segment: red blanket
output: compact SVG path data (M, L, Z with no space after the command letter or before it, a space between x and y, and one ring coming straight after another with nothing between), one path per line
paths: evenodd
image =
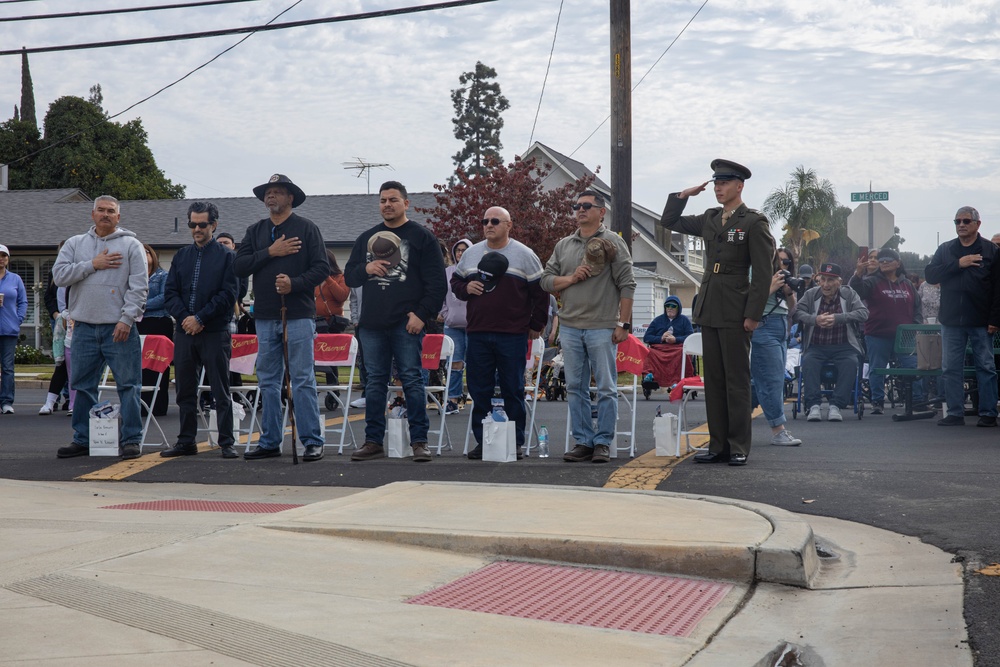
M681 375L681 359L683 355L683 346L678 344L654 344L650 346L649 352L643 364L643 375L652 372L655 379L661 387L669 387L678 382ZM695 374L689 357L685 376L693 376Z
M691 385L700 387L703 386L703 379L699 376L695 376L691 377L687 377L673 388L670 393L670 401L677 401L682 399L684 391L684 388Z

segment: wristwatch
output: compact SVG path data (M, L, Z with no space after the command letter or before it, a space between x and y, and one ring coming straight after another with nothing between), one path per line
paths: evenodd
M617 326L625 330L626 332L631 333L632 331L632 327L631 323L627 322L618 322Z

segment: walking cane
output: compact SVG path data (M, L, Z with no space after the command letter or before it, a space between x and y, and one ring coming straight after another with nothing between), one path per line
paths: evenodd
M297 465L299 461L296 446L296 429L295 412L290 379L287 323L286 312L285 295L281 294L281 308L283 339L284 371L284 384L288 405L292 438L291 446L292 450L293 465Z

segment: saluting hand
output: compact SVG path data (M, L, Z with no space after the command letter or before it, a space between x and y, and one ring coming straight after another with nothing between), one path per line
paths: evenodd
M713 181L707 181L699 185L693 186L682 191L678 195L679 198L684 199L689 198L687 197L695 196L704 191L709 183Z

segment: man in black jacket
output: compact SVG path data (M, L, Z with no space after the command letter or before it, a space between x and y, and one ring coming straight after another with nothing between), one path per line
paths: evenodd
M966 206L959 209L954 220L958 238L940 245L925 272L927 282L940 285L941 293L939 319L942 325L942 380L948 413L938 422L939 426L964 425L964 400L963 377L966 346L971 347L978 383L980 416L976 426L991 427L997 426L997 376L993 354L993 334L1000 329L1000 252L994 244L979 234L981 224L980 213L974 207Z
M218 223L219 211L213 203L195 202L188 207L188 223L194 243L181 249L172 261L165 288L165 306L175 321L174 356L180 427L176 445L160 452L166 458L196 454L198 368L203 366L216 401L220 445L223 458L238 458L234 446L232 401L230 396L229 367L231 348L229 325L237 294L238 281L233 269L234 254L215 241L213 235Z
M303 461L319 460L323 455L324 435L320 424L314 367L315 310L314 288L325 280L330 271L324 241L317 224L292 212L307 199L305 193L285 175L275 173L268 182L254 188L253 192L267 207L270 216L249 226L236 254L235 267L237 277L253 276L254 318L258 343L257 373L263 405L260 440L257 447L246 452L244 457L251 460L280 456L280 446L284 436L281 388L285 368L283 343L282 308L286 308L288 360L298 436L305 448Z

